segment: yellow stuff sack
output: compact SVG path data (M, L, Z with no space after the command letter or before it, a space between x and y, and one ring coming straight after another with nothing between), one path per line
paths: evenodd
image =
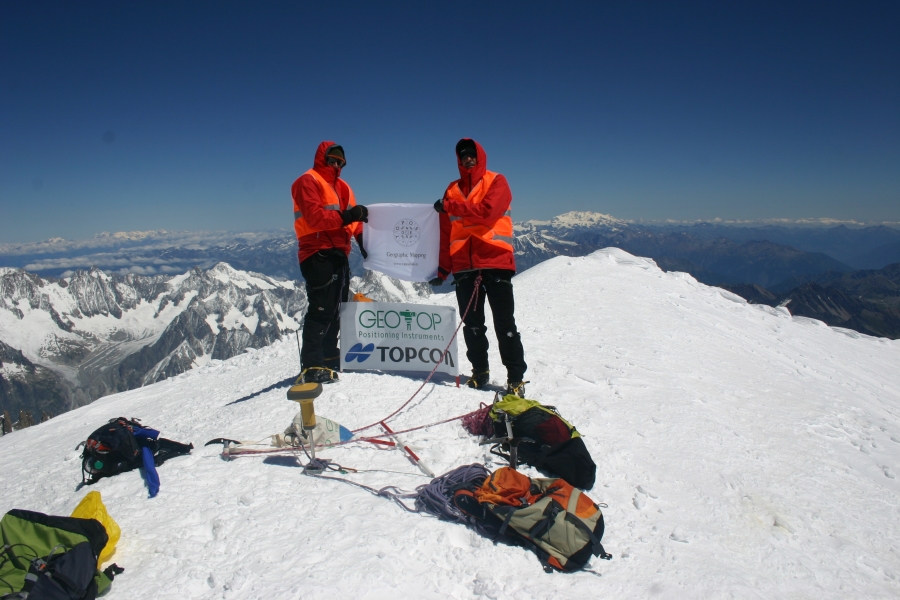
M100 553L98 561L98 569L103 562L105 562L110 559L114 553L116 545L120 538L121 532L120 528L108 513L104 504L98 491L90 491L82 500L72 512L71 517L86 519L94 519L101 523L104 527L108 536L108 541Z

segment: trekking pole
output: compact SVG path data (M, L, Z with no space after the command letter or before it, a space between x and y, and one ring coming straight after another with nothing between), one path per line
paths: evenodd
M380 424L394 441L399 446L406 452L412 463L427 475L433 478L436 476L408 446L402 444L388 425L382 421Z

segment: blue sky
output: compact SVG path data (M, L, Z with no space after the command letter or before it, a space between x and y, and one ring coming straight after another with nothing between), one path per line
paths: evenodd
M829 217L869 222L900 220L900 2L694 2L690 3L368 2L56 2L5 0L0 5L0 242L88 237L100 231L225 229L248 230L290 226L292 181L310 167L317 143L332 138L345 146L349 163L343 174L361 202L433 202L457 175L453 149L460 136L478 139L488 152L490 169L506 174L513 190L513 219L548 218L569 210L595 210L626 219L745 219Z

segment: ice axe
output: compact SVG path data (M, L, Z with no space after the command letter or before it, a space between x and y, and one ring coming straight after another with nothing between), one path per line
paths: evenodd
M512 469L516 470L518 465L517 450L518 444L525 439L519 438L515 438L513 434L510 416L504 410L495 409L495 412L500 415L505 425L507 435L503 437L495 437L482 441L479 445L495 444L493 445L508 444L510 449L509 454L509 464Z

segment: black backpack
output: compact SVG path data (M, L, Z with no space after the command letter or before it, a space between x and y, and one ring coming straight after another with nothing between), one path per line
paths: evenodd
M534 400L523 399L512 394L496 399L489 414L493 421L494 438L489 441L502 443L492 449L492 453L508 459L512 462L512 446L515 446L516 460L552 474L581 489L591 489L595 483L596 466L580 435L572 424L561 417L554 407L544 405ZM503 453L499 447L511 454Z
M84 443L84 449L82 453L82 467L83 481L89 485L94 483L101 478L132 470L142 465L141 450L135 438L133 430L134 426L142 427L138 421L120 417L95 430Z
M143 465L140 445L135 437L135 427L138 431L149 430L137 420L119 417L94 431L84 443L84 449L82 453L82 471L83 481L87 486L96 483L99 479L135 469ZM155 466L159 466L170 458L189 453L193 448L193 444L185 444L162 438L154 439L142 438L153 453Z

